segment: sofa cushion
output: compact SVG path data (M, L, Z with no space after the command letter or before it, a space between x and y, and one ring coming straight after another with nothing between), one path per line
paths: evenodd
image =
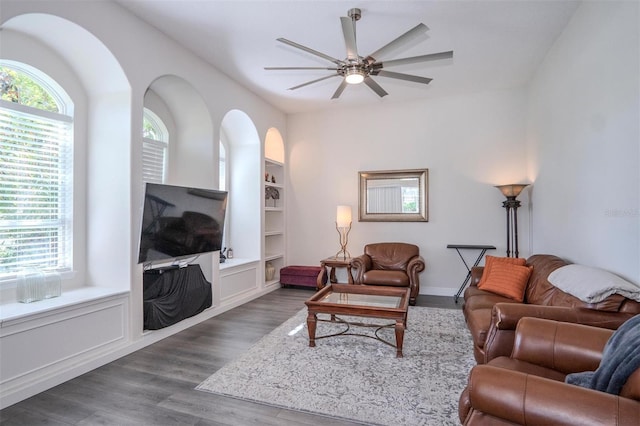
M377 285L390 286L409 287L409 276L404 271L390 270L379 270L373 269L365 272L363 275L363 280L368 285Z
M533 375L563 382L565 380L566 374L560 371L555 370L529 362L519 360L511 357L502 356L492 359L488 364L498 367Z
M512 303L515 301L509 298L492 292L482 290L475 287L468 288L472 290L465 292L464 310L490 309L497 303Z
M482 279L478 286L479 289L492 292L504 296L508 297L519 302L524 301L524 292L533 268L505 262L493 262L489 268L485 268Z
M557 269L550 274L548 278L549 282L558 288L576 297L585 302L592 303L597 303L602 301L611 295L618 294L633 300L640 301L640 287L612 273L602 269L582 265L570 264Z

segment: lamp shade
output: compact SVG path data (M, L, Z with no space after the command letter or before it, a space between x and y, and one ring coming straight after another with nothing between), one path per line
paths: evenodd
M337 227L341 228L345 228L350 226L352 221L351 207L342 205L343 206L337 206L336 221Z
M505 197L509 198L512 197L514 198L518 196L525 187L530 186L527 184L510 184L506 185L502 185L496 186L502 193Z

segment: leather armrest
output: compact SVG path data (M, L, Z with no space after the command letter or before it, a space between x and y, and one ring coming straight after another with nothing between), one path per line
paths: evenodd
M423 257L418 255L411 258L407 265L407 272L410 277L417 277L417 274L425 269L425 263Z
M482 266L471 267L471 272L470 285L473 286L477 286L481 278L484 271L484 267Z
M491 322L488 328L484 346L485 356L484 363L499 356L510 356L512 351L515 339L515 332L518 322L525 317L531 317L547 319L571 323L575 323L610 329L616 329L625 321L632 316L619 313L600 311L589 309L566 307L522 304L518 303L501 303L493 305Z
M356 269L356 275L354 279L354 283L362 283L363 279L363 275L366 271L371 269L372 265L372 261L369 255L363 254L357 257L352 258L351 264L352 268Z
M515 330L519 321L524 317L531 317L548 319L567 322L575 322L575 309L570 307L525 304L513 303L497 303L493 306L492 315L492 325L495 324L495 327L500 330Z
M544 378L488 365L478 365L472 369L468 386L469 398L472 408L472 414L466 420L472 420L473 412L477 411L518 424L573 425L640 425L640 402L622 397L575 386Z
M532 317L549 319L558 321L583 324L588 325L615 330L624 322L633 315L626 315L616 312L600 311L592 309L578 308L559 306L552 306L525 304L509 303L498 303L494 305L492 313L492 321L498 329L507 330L511 329L515 330L519 320L524 317Z
M562 372L566 374L576 372L596 370L600 363L604 346L614 331L601 328L537 318L525 317L520 320L516 329L513 350L511 357L516 359Z

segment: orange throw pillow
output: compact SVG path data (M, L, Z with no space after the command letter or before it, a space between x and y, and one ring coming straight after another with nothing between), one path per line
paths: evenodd
M526 263L526 259L522 258L498 257L487 255L485 258L485 264L482 276L478 284L479 288L484 285L489 274L491 269L492 265L497 263L513 265L524 266Z
M485 282L478 284L478 288L510 298L520 302L524 300L525 289L532 271L533 267L511 264L503 262L496 262L492 264L490 269L483 274L483 280L487 274Z

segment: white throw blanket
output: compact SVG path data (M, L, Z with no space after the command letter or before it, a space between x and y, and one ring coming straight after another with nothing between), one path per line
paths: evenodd
M597 268L574 264L570 264L559 268L552 272L548 277L548 281L561 290L574 296L587 303L598 303L613 294L619 294L627 298L640 302L640 287L610 272Z

